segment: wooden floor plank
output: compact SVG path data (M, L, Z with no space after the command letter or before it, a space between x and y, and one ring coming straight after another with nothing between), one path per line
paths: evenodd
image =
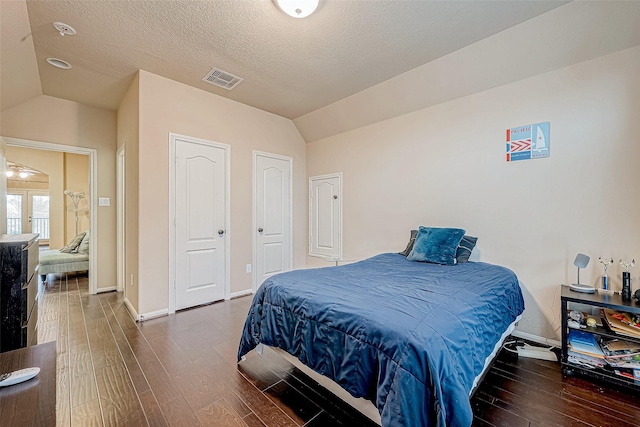
M183 427L181 426L187 427L198 426L201 424L183 397L179 395L172 400L171 400L160 405L164 417L170 426Z
M482 399L482 397L477 397L472 404L472 408L476 416L476 420L481 420L489 423L489 419L493 425L497 426L520 427L529 427L530 421L503 408L496 406L490 401Z
M596 420L604 418L615 424L624 425L638 425L640 418L640 412L635 408L631 410L628 404L621 402L617 399L612 399L604 405L598 403L598 394L595 390L599 387L592 383L578 378L574 379L567 379L561 382L557 381L562 377L554 374L554 379L542 374L546 371L539 365L522 367L498 362L494 368L494 372L513 381L526 384L528 388L557 396L559 400L566 401L562 408L569 412L583 412L589 415L589 419ZM572 382L577 382L578 386L573 385Z
M196 416L201 425L205 427L246 427L246 424L240 416L236 413L228 402L223 397L210 404L196 411Z
M87 402L74 408L71 420L72 425L81 426L94 427L103 426L103 421L101 417L101 412L99 399L95 399Z
M263 391L280 409L292 418L298 425L302 426L315 417L321 412L321 408L284 380L282 380Z
M155 427L159 427L168 426L168 425L162 413L162 411L155 398L151 390L147 390L139 395L143 410L150 426Z
M125 366L122 364L114 364L97 370L96 374L105 424L116 426L121 421L143 412L140 404L139 399L131 382Z
M139 394L151 389L142 370L117 320L107 299L102 300L101 308L105 314L105 319L117 345L118 346L111 346L118 355L123 361L137 394Z

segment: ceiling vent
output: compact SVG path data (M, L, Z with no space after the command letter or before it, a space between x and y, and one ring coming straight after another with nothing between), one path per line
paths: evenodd
M226 72L217 68L213 68L202 80L225 89L230 90L232 89L244 80L244 79Z

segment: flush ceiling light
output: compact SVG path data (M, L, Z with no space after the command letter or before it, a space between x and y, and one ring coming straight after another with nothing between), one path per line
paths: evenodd
M66 61L56 58L47 58L47 62L53 66L58 68L67 70L72 68L71 64L70 64Z
M308 16L312 14L317 8L319 4L319 0L274 0L277 5L282 11L291 16L297 18L303 18Z
M43 173L27 166L22 165L11 161L7 161L7 168L5 173L8 178L19 176L21 179L25 179L35 174L39 174Z

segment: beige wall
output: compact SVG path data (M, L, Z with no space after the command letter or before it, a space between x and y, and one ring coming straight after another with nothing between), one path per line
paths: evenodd
M50 232L49 247L56 249L65 246L64 223L64 170L64 153L51 151L38 150L27 148L9 146L6 151L7 159L36 169L50 176L48 189L50 196Z
M601 270L597 257L640 257L640 145L636 142L640 131L640 46L627 50L380 122L308 144L307 149L307 176L344 172L344 257L360 259L382 252L402 251L408 240L410 229L419 225L461 227L477 237L481 260L509 267L519 276L526 300L526 315L518 328L522 331L550 338L559 335L549 327L553 317L554 290L558 284L575 282L577 272L572 263L578 251L590 255L591 262L581 276L581 281L597 286ZM550 121L550 158L509 163L505 162L505 129L544 121ZM615 288L621 288L621 268L617 263L609 269ZM640 268L632 270L632 289L640 287ZM327 265L321 261L309 257L308 265ZM559 298L556 294L555 315L559 314Z
M88 106L74 102L48 96L39 96L22 104L4 111L0 114L0 132L1 136L97 149L97 194L91 197L108 197L114 200L115 194L116 112ZM97 260L97 289L115 286L116 259L115 254L115 231L116 217L115 206L113 202L110 207L99 207L97 214L98 249Z
M125 296L135 310L138 310L138 188L138 164L139 158L138 154L139 128L139 78L137 74L122 100L117 113L117 140L118 148L125 146L125 254L125 281L124 286Z
M293 157L293 211L294 268L305 266L306 224L306 199L305 144L292 121L140 70L139 207L139 313L146 313L168 308L168 259L169 255L168 240L168 136L169 132L196 137L231 145L231 228L228 235L231 239L231 292L250 290L252 286L250 274L245 273L245 264L252 263L252 149Z
M89 189L89 159L87 155L82 155L70 153L64 153L64 171L65 189L74 192L84 192L85 198L78 201L78 234L89 229L89 202L91 195ZM75 207L73 202L69 196L65 196L65 211L66 215L65 228L65 243L69 243L76 235L76 226Z
M6 161L5 152L7 148L6 142L4 138L0 137L0 235L6 233L6 228L7 222L6 215L7 211L6 206L6 191L7 181L5 173L6 171Z
M42 191L49 192L49 176L45 174L35 174L25 179L7 179L7 188L9 191L14 190L23 190Z

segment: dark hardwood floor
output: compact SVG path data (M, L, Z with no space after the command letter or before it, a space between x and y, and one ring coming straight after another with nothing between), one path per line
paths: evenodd
M48 286L40 304L39 342L57 341L57 425L62 426L181 426L372 426L369 420L343 403L272 351L266 351L261 357L252 352L238 368L236 354L240 334L251 297L217 303L140 323L135 323L123 304L122 295L115 292L90 296L86 277L61 277ZM557 363L527 359L518 360L503 351L472 399L475 426L640 426L640 403L637 395L605 386L599 386L580 378L564 378Z

